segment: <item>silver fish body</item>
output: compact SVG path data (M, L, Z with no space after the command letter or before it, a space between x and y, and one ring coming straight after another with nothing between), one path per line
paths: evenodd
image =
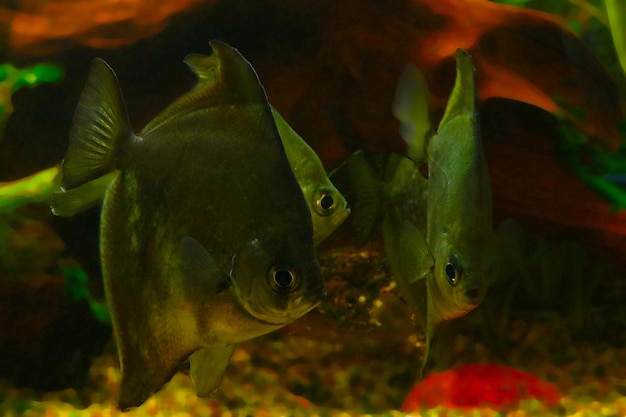
M428 184L427 240L434 262L431 273L427 278L427 317L425 366L436 326L443 320L452 319L466 314L478 306L485 296L487 287L493 282L496 264L492 218L491 188L482 143L477 103L475 72L472 57L462 49L456 52L457 69L456 80L443 117L436 132L428 142L426 150L429 175Z
M343 223L350 214L350 210L344 197L330 180L319 158L312 148L291 127L276 110L272 109L275 121L289 161L295 176L300 186L311 213L313 224L315 245L318 245Z
M122 97L113 71L101 60L96 60L78 104L68 152L63 165L63 191L70 192L114 170L120 171L106 191L102 208L101 253L106 293L119 351L122 373L119 406L123 411L140 405L172 377L181 363L191 356L192 376L200 394L207 395L216 388L236 343L271 331L291 322L317 306L323 295L323 283L316 257L310 212L284 152L264 91L251 65L233 48L213 40L211 56L191 55L185 60L198 76L198 85L169 106L137 135L131 133Z
M357 195L352 218L357 227L357 240L362 241L361 234L370 235L378 216L382 214L382 232L388 260L401 294L413 310L417 322L426 330L426 348L422 369L427 363L435 329L442 321L456 318L468 313L480 304L486 293L486 289L494 279L496 261L492 225L492 207L490 183L480 135L480 126L476 100L475 72L471 56L467 52L459 50L456 55L457 63L457 78L444 115L435 133L432 133L428 121L427 96L425 82L417 69L410 66L402 75L398 88L394 112L401 122L401 135L405 139L410 159L392 154L386 162L384 180L379 179L358 153L348 160L349 173ZM427 179L422 174L418 166L424 162L428 168Z

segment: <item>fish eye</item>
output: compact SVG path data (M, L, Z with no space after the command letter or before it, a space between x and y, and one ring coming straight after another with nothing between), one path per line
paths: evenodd
M451 285L456 285L457 282L456 271L454 267L451 263L448 263L445 268L446 273L448 280Z
M277 291L283 293L295 291L296 285L295 272L290 267L283 265L272 267L269 271L268 278L271 285L273 289Z
M449 283L453 286L457 284L459 280L462 270L458 258L456 254L450 254L449 261L446 265L445 270Z
M329 215L335 207L335 201L333 196L331 192L325 190L320 193L319 197L316 201L315 206L317 213L323 216Z

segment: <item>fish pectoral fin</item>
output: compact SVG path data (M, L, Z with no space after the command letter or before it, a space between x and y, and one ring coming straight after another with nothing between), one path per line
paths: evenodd
M224 346L220 345L207 347L201 349L193 353L189 359L191 377L195 387L197 396L202 397L207 397L214 393L218 387L232 355L238 344L231 344Z
M62 217L70 217L80 213L94 206L103 200L106 190L114 179L119 175L119 171L112 171L106 175L67 191L63 190L56 191L51 195L50 207L53 214Z
M383 224L383 234L388 257L390 264L394 274L401 276L407 283L411 284L426 277L431 271L434 264L434 259L428 247L427 241L425 233L409 220L403 219L393 212L385 217Z
M432 263L432 256L427 246L424 234L412 223L406 219L402 219L392 211L383 219L383 237L387 254L387 258L394 276L401 295L409 305L414 314L414 321L423 327L426 322L426 311L427 307L426 292L426 276L431 273Z
M186 278L191 287L201 289L203 294L215 295L231 285L230 277L222 271L215 260L202 244L192 237L186 236L181 241L183 268Z
M63 180L62 185L65 190L71 189L93 180L114 169L122 144L133 137L122 94L113 70L102 60L97 58L93 63L87 82L81 94L74 116L74 123L70 132L69 147L62 165Z
M355 194L355 201L352 207L351 220L355 230L355 239L358 246L365 245L373 233L378 218L381 211L381 201L380 192L383 182L377 176L371 166L366 162L362 153L358 152L350 156L347 161L347 166L350 183L352 184Z

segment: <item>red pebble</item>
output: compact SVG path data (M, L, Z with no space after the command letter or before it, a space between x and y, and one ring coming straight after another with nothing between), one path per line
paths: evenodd
M506 366L491 364L469 364L450 370L434 374L417 383L406 397L402 406L402 411L407 413L417 411L421 408L433 408L437 406L466 409L487 406L497 410L501 410L516 406L520 400L534 398L549 406L558 404L563 395L555 386L532 375Z

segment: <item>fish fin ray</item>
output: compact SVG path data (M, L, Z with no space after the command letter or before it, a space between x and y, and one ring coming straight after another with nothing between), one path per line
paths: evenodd
M112 69L103 60L96 58L93 63L87 82L81 94L74 116L74 124L70 132L69 148L62 165L63 178L62 185L65 190L71 189L97 178L114 169L123 142L133 138L121 91L116 77Z
M238 344L230 344L226 346L213 346L203 348L195 352L189 357L191 378L195 386L197 397L207 397L214 393L218 387L232 355Z

